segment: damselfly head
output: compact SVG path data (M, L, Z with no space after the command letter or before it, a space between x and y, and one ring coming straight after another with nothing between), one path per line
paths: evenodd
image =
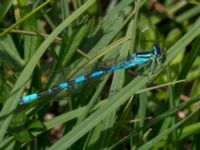
M156 55L158 57L162 56L162 50L158 45L154 45L153 47L153 51L154 55Z

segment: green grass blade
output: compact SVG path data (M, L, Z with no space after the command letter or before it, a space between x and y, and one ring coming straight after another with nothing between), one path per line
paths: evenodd
M188 101L181 104L177 106L172 110L170 110L166 111L152 120L146 124L146 125L139 129L136 130L138 131L134 131L116 143L109 148L109 149L113 149L114 148L120 144L121 144L127 140L134 136L138 136L139 132L142 130L149 129L149 128L162 120L166 119L164 118L171 116L169 115L174 115L179 111L188 107L191 107L189 106L199 101L200 100L200 96L196 96L198 97L193 98Z
M14 0L8 0L4 1L4 2L0 8L0 23L8 11L10 7L11 7Z
M3 37L7 34L13 29L17 26L20 25L20 24L31 16L35 14L37 12L42 8L48 4L49 2L50 4L50 0L48 0L46 1L39 6L31 12L18 21L14 24L9 27L9 28L4 30L0 35L0 39L1 38Z
M192 67L192 65L198 56L198 55L200 51L200 43L199 45L200 39L200 35L195 41L195 42L187 58L184 60L182 69L177 78L177 80L180 80L186 78L187 75ZM181 93L184 87L184 84L178 84L180 85L176 85L175 88L175 98L177 98Z
M198 109L196 110L189 115L187 117L175 124L173 126L166 130L162 133L155 137L151 140L146 143L139 148L139 150L144 150L151 149L154 145L165 137L172 132L177 129L182 125L194 115L199 112L200 109Z
M69 132L55 144L50 148L51 150L58 149L65 149L69 147L75 142L88 132L90 130L94 128L97 124L104 119L111 113L116 110L116 109L127 101L127 99L137 91L143 87L149 80L148 78L144 77L138 77L130 83L124 88L114 96L111 98L109 102L105 104L106 105L95 112L90 116ZM180 51L185 47L195 38L200 34L200 18L189 31L175 44L169 49L165 63L166 64L173 60ZM158 75L159 71L150 77L152 78Z
M0 40L0 58L1 62L3 62L9 66L10 67L18 71L22 69L24 65L24 61L21 58L18 52L16 47L15 46L14 42L10 35L7 35L7 36Z
M16 107L18 103L20 95L22 91L24 86L26 83L30 78L34 69L40 58L44 53L48 47L52 42L56 36L62 32L66 27L88 9L95 1L96 0L90 0L92 1L88 1L76 11L68 18L61 23L45 40L40 46L33 56L32 57L29 62L24 69L17 81L11 92L11 94L4 105L2 110L1 111L0 116L4 116L9 114L9 115L5 120L1 120L0 123L1 123L0 134L0 142L3 138L3 137L5 134L9 124L12 118L12 113L13 111Z

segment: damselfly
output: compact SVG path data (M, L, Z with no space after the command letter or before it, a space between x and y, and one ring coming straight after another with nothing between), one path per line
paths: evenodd
M38 93L33 93L29 95L21 97L20 99L20 103L22 104L27 103L40 98L46 95L53 94L51 93L57 92L63 90L67 88L86 81L88 80L102 76L107 73L109 73L117 70L124 69L141 65L150 64L150 71L153 72L155 65L159 65L160 67L161 63L160 58L162 58L163 55L162 50L159 46L155 45L154 45L150 51L137 52L133 54L132 54L126 59L120 63L110 66L105 66L107 67L103 69L99 69L93 72L83 75L77 77L71 80L66 81L62 82L59 84L52 87L45 91Z

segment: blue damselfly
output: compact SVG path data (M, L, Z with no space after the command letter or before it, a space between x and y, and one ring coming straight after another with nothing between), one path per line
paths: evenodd
M135 53L130 55L130 56L120 63L109 66L106 66L106 68L100 69L97 70L74 78L74 79L62 82L59 84L52 87L45 91L38 93L33 93L29 95L21 97L20 99L20 103L22 104L27 103L42 97L46 95L53 94L51 93L57 92L72 86L89 80L95 78L102 76L107 73L109 73L118 70L147 64L151 64L150 67L151 73L156 65L161 65L160 59L163 55L162 49L159 46L155 45L154 45L151 50L148 51L138 52Z

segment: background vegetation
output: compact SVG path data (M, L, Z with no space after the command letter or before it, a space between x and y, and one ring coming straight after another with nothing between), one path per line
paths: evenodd
M0 37L0 100L1 104L0 123L0 149L68 149L151 149L200 149L199 139L200 135L199 111L200 89L200 60L199 56L200 46L200 2L193 0L166 0L161 2L154 0L145 1L141 0L113 0L107 1L83 0L48 0L44 1L34 0L8 0L0 2L0 26L1 30ZM107 75L99 80L82 84L62 92L47 96L27 104L18 104L21 95L26 95L32 92L40 92L62 81L95 69L92 63L105 61L122 57L126 57L137 50L143 50L150 49L153 44L158 44L165 52L165 58L161 67L157 67L155 73L151 74L146 68L137 76L133 75L130 70L121 70Z

